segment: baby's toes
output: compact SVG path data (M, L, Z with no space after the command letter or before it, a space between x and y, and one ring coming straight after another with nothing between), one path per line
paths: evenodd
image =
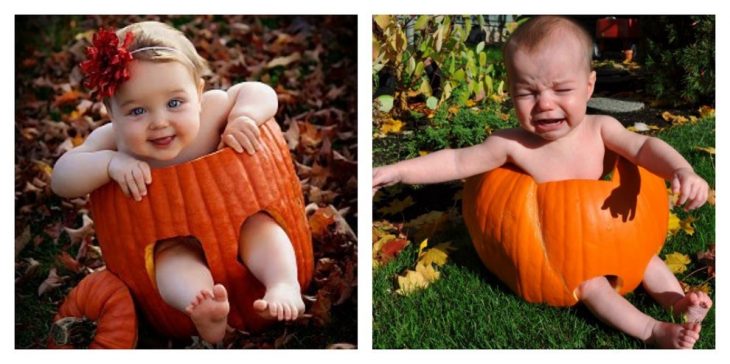
M283 315L285 320L290 321L292 318L292 309L291 305L287 303L288 304L283 305L283 309L284 315Z

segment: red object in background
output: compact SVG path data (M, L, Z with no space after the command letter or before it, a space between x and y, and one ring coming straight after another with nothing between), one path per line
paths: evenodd
M596 38L601 39L605 39L612 38L617 39L638 38L640 35L640 30L638 22L638 19L632 18L605 18L601 19L598 19L596 23Z

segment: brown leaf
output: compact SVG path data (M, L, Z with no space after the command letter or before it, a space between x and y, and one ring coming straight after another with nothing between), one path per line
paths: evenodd
M57 274L56 268L51 268L48 276L40 285L38 289L38 296L42 296L43 294L55 289L61 286L68 277L62 277Z
M349 343L336 343L328 346L327 349L356 349L357 347L356 345Z
M299 140L300 136L298 124L296 121L292 121L289 123L289 127L286 132L283 133L284 137L288 144L289 150L295 150L299 144Z
M321 208L317 209L309 218L309 222L312 232L313 238L317 239L321 239L327 232L329 226L334 224L337 211L331 206Z
M301 60L301 52L296 52L286 56L278 57L274 59L267 63L266 68L273 68L279 66L285 67L292 63Z
M27 245L29 241L30 243L31 237L30 227L26 226L22 233L15 238L15 257L16 259L18 255Z
M72 243L74 244L78 243L88 236L92 236L94 233L94 226L93 221L87 214L83 214L82 219L82 226L76 229L64 227L64 229L70 237Z
M53 106L57 107L76 102L82 95L77 91L75 90L70 90L58 96L54 99Z
M83 268L82 264L72 257L64 250L60 255L57 256L58 261L66 268L71 271L75 273L80 273Z
M327 291L323 289L317 290L316 300L312 306L310 311L313 319L318 326L324 326L328 325L331 320L331 308L332 304Z

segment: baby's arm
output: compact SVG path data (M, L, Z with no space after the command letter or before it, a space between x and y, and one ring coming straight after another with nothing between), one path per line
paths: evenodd
M83 144L67 152L60 157L54 166L51 182L51 188L58 195L69 198L84 196L112 180L119 183L125 195L134 197L137 201L146 194L146 184L151 183L151 176L149 166L144 162L139 161L123 153L116 151L111 124L107 124L93 131Z
M600 122L602 138L606 146L636 164L644 167L663 178L671 181L673 192L681 194L677 205L685 205L685 210L695 209L703 205L707 199L709 187L706 181L696 174L691 166L675 149L665 142L657 138L646 136L629 131L615 119L606 116L596 119Z
M373 194L380 188L398 183L415 184L424 184L444 182L468 177L494 169L506 163L508 158L508 140L496 134L491 136L483 143L470 147L458 149L447 149L439 151L420 157L373 169Z
M221 147L224 143L240 153L245 149L250 155L261 148L259 126L274 117L278 108L278 100L275 91L267 85L259 82L243 82L233 86L226 92L230 103L230 111L227 116L226 126L221 136Z

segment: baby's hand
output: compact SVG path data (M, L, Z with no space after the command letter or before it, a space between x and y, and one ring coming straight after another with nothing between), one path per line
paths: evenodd
M676 205L680 206L684 205L685 212L702 206L707 200L709 189L708 183L694 172L691 168L681 168L674 171L672 179L672 192L681 194Z
M372 180L373 188L372 190L373 196L380 188L389 186L401 182L401 177L399 172L397 168L393 165L388 165L388 166L373 168L373 175Z
M141 161L122 153L116 153L108 165L108 173L111 179L118 183L126 197L133 197L135 201L140 201L147 193L146 185L151 183L151 173L149 165L145 162Z
M219 149L226 145L232 148L239 153L245 151L250 154L253 154L257 151L262 149L261 139L259 127L254 120L246 116L241 116L228 122L221 136L221 141L218 147Z

